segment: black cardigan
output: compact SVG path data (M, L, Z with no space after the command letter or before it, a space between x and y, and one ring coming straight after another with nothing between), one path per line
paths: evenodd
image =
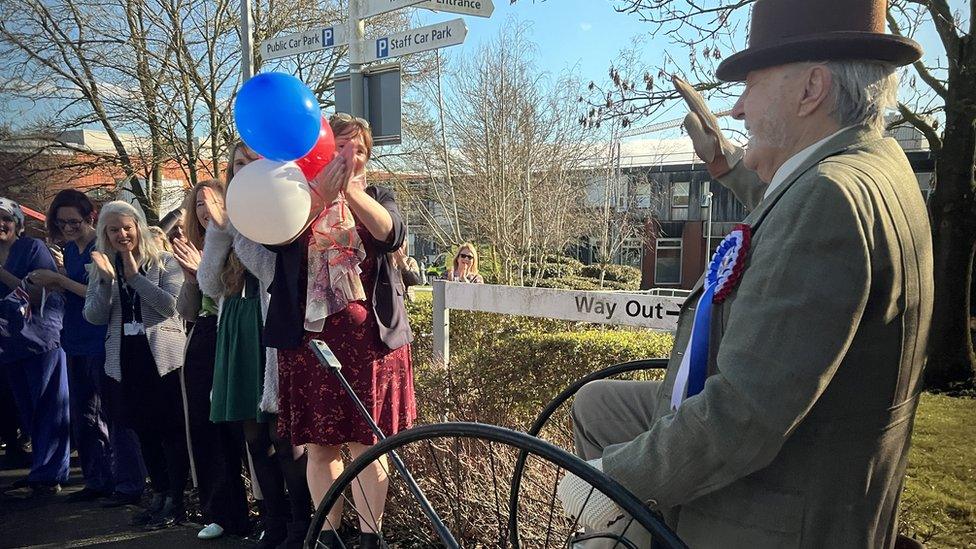
M296 348L303 345L307 282L303 273L306 269L308 258L307 233L312 230L310 226L299 238L288 244L267 247L276 253L275 276L269 289L270 299L263 334L264 346L282 349ZM392 191L381 187L369 186L365 191L388 211L393 223L391 239L387 242L378 241L377 272L372 295L372 309L378 321L380 338L389 349L397 349L413 340L405 309L403 282L390 257L389 253L398 249L404 241L406 230Z

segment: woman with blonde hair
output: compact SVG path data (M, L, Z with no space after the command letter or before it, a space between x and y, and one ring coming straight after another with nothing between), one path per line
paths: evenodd
M453 268L448 270L444 277L448 281L476 283L483 283L485 279L478 273L478 255L474 244L466 242L459 247L458 251L453 260Z
M274 275L275 255L263 246L242 236L227 218L223 194L213 189L204 189L208 223L204 240L204 251L197 277L202 291L220 302L220 310L210 419L215 422L238 422L242 427L263 499L262 514L265 530L259 548L300 548L310 521L311 502L305 477L304 453L276 434L278 386L277 351L263 346L261 335L268 304L268 287ZM241 143L234 148L228 167L228 186L233 184L233 174L257 156Z
M119 407L117 421L137 432L145 462L151 479L154 497L148 510L135 516L132 523L152 529L166 528L182 521L185 515L183 494L189 472L189 463L183 419L183 404L178 370L182 365L185 334L176 309L177 296L183 283L183 273L171 254L162 250L140 211L124 201L113 201L102 207L96 228L96 250L92 254L83 316L91 324L108 326L105 344L105 372L119 383Z
M183 270L185 281L177 301L177 308L184 319L192 324L186 349L183 373L186 389L191 448L197 471L200 503L205 526L198 534L199 539L214 539L226 533L241 536L248 535L249 524L246 492L241 474L244 462L244 437L240 424L233 422L213 422L210 417L217 344L217 325L218 307L215 300L201 292L197 277L207 227L210 221L208 201L224 195L224 185L220 180L210 179L196 183L185 199L183 207L182 236L173 240L175 256Z

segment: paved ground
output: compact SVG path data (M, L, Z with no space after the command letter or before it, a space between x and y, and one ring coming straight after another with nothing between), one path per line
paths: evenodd
M254 547L253 541L227 536L217 540L201 541L195 537L201 525L187 524L158 532L146 532L129 525L130 517L140 509L134 506L118 509L102 509L99 503L66 503L65 496L82 488L80 470L73 467L70 484L57 496L43 501L0 499L0 548L52 548L97 547L163 549L187 549L199 547L205 549L222 549L234 547ZM5 487L28 474L27 469L0 470L0 487Z

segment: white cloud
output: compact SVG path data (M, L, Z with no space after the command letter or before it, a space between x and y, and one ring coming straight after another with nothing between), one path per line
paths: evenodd
M579 26L582 31L587 32L591 30L593 25L591 23L587 22L581 22Z

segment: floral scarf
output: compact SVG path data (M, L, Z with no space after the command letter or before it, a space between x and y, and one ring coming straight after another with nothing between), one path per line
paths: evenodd
M321 332L327 317L343 310L351 302L365 300L366 296L360 277L361 270L360 265L366 254L353 217L344 196L340 193L336 200L324 209L312 226L312 238L309 245L306 313L304 326L306 331Z

